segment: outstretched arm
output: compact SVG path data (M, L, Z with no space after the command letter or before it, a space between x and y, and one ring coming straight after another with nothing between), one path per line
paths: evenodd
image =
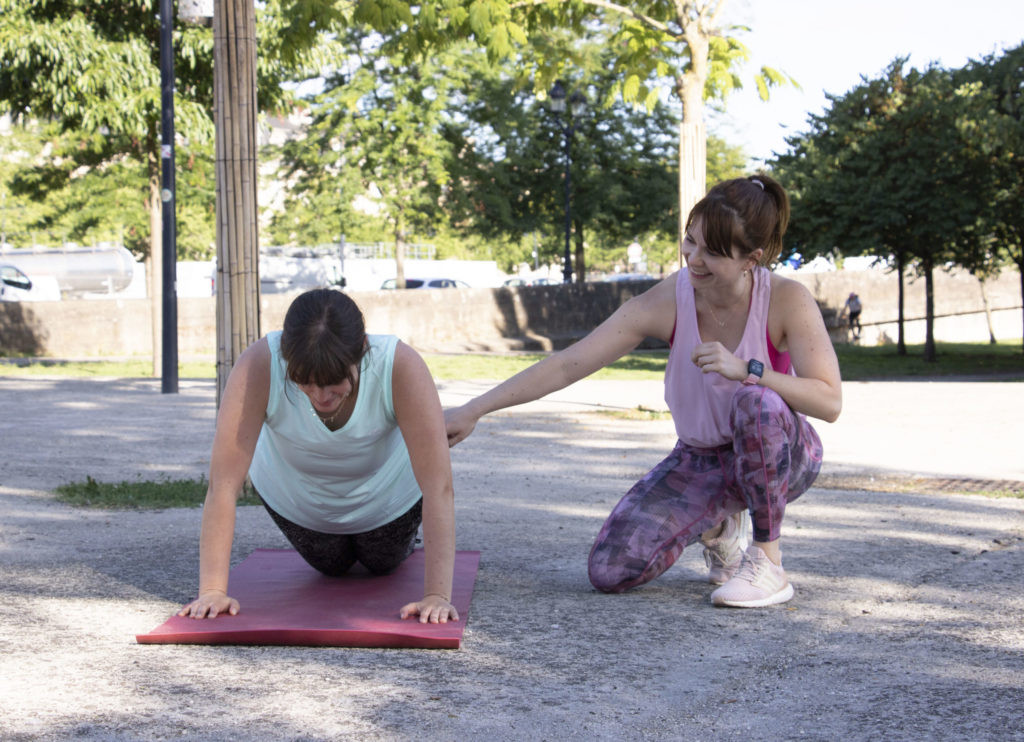
M675 320L675 273L643 294L627 301L610 317L579 342L542 360L460 407L446 411L445 416L449 445L454 446L470 434L481 416L494 411L536 400L568 386L613 362L635 348L648 336L669 341Z
M450 456L446 443L443 414L435 383L424 361L411 347L399 341L395 354L392 384L395 414L409 453L412 469L423 496L423 531L426 566L423 599L401 607L400 616L404 619L418 614L421 623L442 623L460 618L451 602L455 552L454 495Z
M200 576L198 597L182 608L178 615L196 618L215 617L221 613L238 614L240 604L227 594L231 547L234 532L237 497L244 483L266 412L270 382L270 352L265 339L261 339L244 351L229 376L218 415L211 456L209 483L203 511L200 541Z

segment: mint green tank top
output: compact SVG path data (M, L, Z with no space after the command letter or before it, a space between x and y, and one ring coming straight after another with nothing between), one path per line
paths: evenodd
M413 473L408 452L395 416L392 395L392 373L397 337L382 335L368 335L369 347L361 362L358 392L353 414L343 427L332 432L319 420L307 396L287 377L286 364L280 353L280 330L267 335L271 356L270 392L266 414L249 473L254 486L272 509L295 524L324 533L349 534L362 533L379 527L402 515L422 497Z

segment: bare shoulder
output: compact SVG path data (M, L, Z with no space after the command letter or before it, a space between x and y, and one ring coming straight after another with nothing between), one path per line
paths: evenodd
M769 275L771 283L771 302L787 312L800 310L809 306L817 306L816 302L809 290L801 282L773 273Z
M244 378L247 383L265 380L269 386L271 358L271 353L267 338L263 337L253 343L243 351L230 372L229 379L233 377Z
M236 366L243 363L250 364L265 364L269 367L271 356L271 352L267 338L264 336L259 339L246 348L240 356Z
M270 392L271 380L271 350L265 337L255 342L243 351L230 372L225 390L225 401L230 400L245 409L259 410L261 414L266 410Z
M660 281L637 298L657 303L670 302L674 304L675 298L676 286L679 272L676 271Z
M394 355L394 365L396 369L401 368L404 372L414 367L426 366L425 362L420 354L410 346L403 341L399 340L396 345Z
M409 345L399 340L395 346L393 369L393 378L401 383L408 382L414 379L432 379L429 369L421 355Z
M632 315L637 327L643 335L654 337L667 341L670 339L676 316L676 287L678 272L674 272L645 292L631 299L622 306L625 316ZM630 312L633 308L637 311Z

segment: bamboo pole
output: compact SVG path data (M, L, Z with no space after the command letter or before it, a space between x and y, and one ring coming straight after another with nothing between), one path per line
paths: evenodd
M257 224L256 47L254 0L216 0L214 23L216 162L217 197L217 400L219 406L229 373L242 351L260 337L259 318L258 235Z

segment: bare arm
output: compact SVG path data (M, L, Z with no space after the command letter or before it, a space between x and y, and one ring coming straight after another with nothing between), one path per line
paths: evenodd
M223 612L237 614L239 604L227 594L230 555L234 530L237 498L246 478L266 412L270 382L270 351L265 339L261 339L244 351L229 376L218 415L211 456L209 483L203 512L200 540L200 576L198 597L180 611L179 615L197 618L214 617Z
M789 351L796 376L779 373L767 368L761 383L776 391L795 411L830 422L838 419L842 406L841 378L839 364L819 307L808 290L799 282L779 278L773 286L773 297L779 300L783 331L778 348Z
M456 609L451 605L455 551L454 494L450 457L446 440L443 413L435 383L424 361L412 348L401 342L396 347L392 380L395 414L409 453L412 469L423 496L423 529L426 564L423 599L403 606L400 614L403 619L418 614L421 622L442 623L459 618Z
M460 407L445 412L449 444L453 446L469 435L480 417L494 411L536 400L564 388L606 366L637 347L647 336L669 341L675 321L675 273L643 294L627 301L610 317L579 342L542 360Z

